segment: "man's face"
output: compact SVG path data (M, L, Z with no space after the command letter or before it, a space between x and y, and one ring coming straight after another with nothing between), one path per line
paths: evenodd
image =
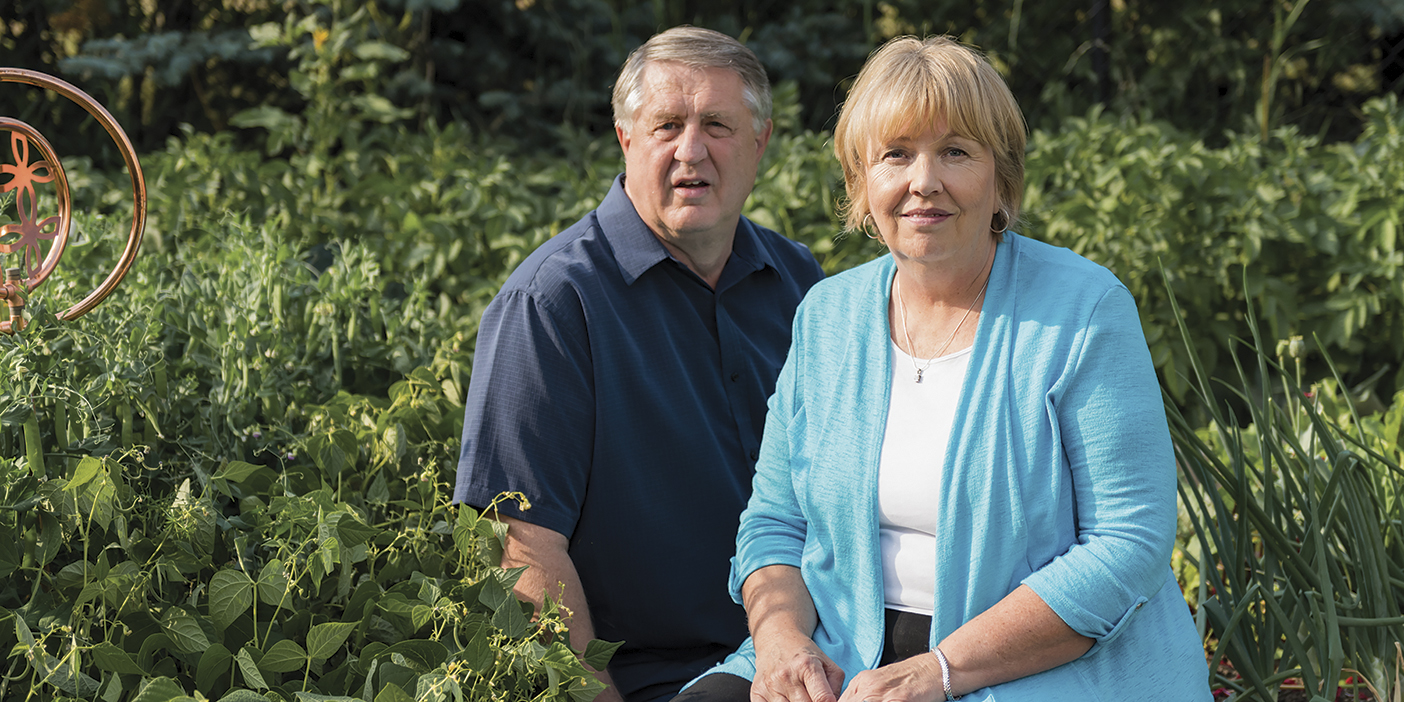
M642 219L665 243L686 248L689 242L726 240L734 234L744 203L753 186L759 162L772 131L768 120L759 135L754 129L752 115L743 102L743 82L735 72L718 68L694 69L673 63L651 63L643 70L643 100L628 131L616 127L626 164L625 190Z

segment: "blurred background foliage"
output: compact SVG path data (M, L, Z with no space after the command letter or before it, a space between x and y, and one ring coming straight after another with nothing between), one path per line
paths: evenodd
M74 78L112 109L143 149L157 148L186 123L201 132L224 131L239 111L262 104L298 112L309 100L292 81L295 47L260 46L249 31L267 23L280 24L313 10L325 19L361 8L368 14L367 35L404 51L363 78L420 122L465 120L474 130L549 145L543 135L565 125L597 135L609 131L609 87L625 55L660 28L687 22L739 36L756 51L776 81L796 84L801 128L830 128L845 86L874 47L896 34L949 33L984 49L999 66L1035 128L1050 129L1100 103L1117 114L1163 121L1216 145L1231 131L1259 131L1290 123L1334 142L1358 135L1362 104L1404 85L1404 0L1185 0L1075 0L1067 2L916 0L380 0L368 3L313 3L273 0L7 0L0 28L0 55L5 63ZM49 124L62 139L105 143L48 97L10 92L0 96L0 113Z

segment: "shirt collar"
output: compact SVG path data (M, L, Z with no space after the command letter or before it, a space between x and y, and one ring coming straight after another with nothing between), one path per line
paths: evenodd
M596 215L600 223L603 236L607 240L627 284L631 285L650 268L662 261L673 257L643 221L624 190L624 174L619 174L614 180L610 190L598 208ZM755 225L743 216L739 221L732 248L732 254L725 267L717 289L728 287L732 282L767 267L778 270L768 249L760 245Z

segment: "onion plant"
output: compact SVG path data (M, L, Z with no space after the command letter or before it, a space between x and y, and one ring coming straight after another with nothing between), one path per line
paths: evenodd
M1179 492L1197 541L1184 555L1199 572L1197 624L1205 638L1214 685L1233 689L1237 700L1275 700L1284 681L1299 680L1314 702L1335 700L1344 674L1384 691L1399 673L1396 644L1404 639L1404 556L1400 490L1403 473L1397 459L1398 420L1393 418L1392 434L1362 420L1337 377L1309 388L1300 383L1304 344L1297 338L1268 349L1250 305L1247 318L1252 341L1239 339L1243 353L1235 354L1239 383L1210 381L1191 343L1187 343L1194 376L1190 380L1210 422L1198 430L1167 396L1166 405L1180 469ZM1185 340L1190 338L1186 324L1180 323Z

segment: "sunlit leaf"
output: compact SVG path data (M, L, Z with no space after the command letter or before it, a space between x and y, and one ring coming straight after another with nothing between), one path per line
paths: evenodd
M255 653L261 660L261 652L246 646L235 655L235 660L246 684L257 689L268 689L269 687L265 681L255 659Z
M354 622L330 622L313 626L307 636L308 647L306 653L314 660L324 660L331 657L341 646L358 625Z
M209 589L209 610L211 618L219 628L224 629L245 612L253 602L255 583L242 571L230 568L219 570L211 579Z
M290 640L284 639L273 644L264 654L257 666L262 670L275 673L285 673L302 669L307 665L308 659L307 653L300 645Z

